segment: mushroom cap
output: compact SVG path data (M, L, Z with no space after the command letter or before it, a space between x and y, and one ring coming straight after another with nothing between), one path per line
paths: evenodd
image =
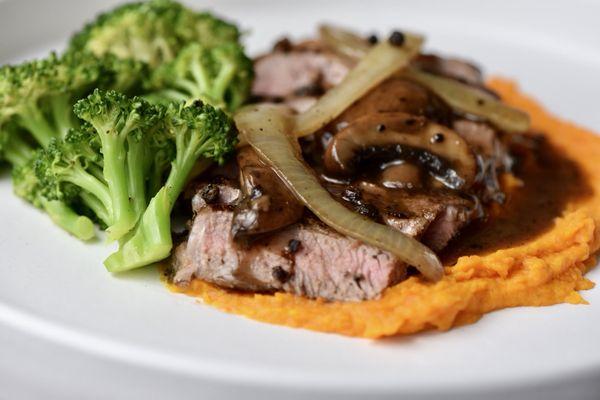
M467 142L450 128L404 113L394 112L392 113L375 113L359 118L338 132L330 142L324 155L324 163L325 171L334 176L350 176L356 173L361 164L370 160L385 162L403 159L420 166L436 179L451 189L466 189L473 183L476 173L476 160Z

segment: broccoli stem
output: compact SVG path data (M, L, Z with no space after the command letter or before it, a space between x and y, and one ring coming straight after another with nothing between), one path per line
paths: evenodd
M154 154L148 154L147 147L144 146L144 141L138 141L131 139L128 142L127 161L129 189L129 196L133 204L133 210L136 216L136 220L142 215L147 206L146 195L146 182L148 166L151 164L149 158Z
M52 114L58 136L62 138L66 135L69 129L73 128L73 122L74 120L72 110L72 102L70 96L66 94L53 96L50 102Z
M84 191L79 194L81 198L85 203L103 223L107 226L111 223L111 217L110 213L98 198L92 194Z
M196 98L198 98L200 94L207 94L209 90L210 85L210 81L209 75L204 66L195 57L191 63L190 70L196 82L196 85L192 85L192 90L188 91Z
M196 164L198 153L191 146L185 149L185 152L181 158L179 154L172 164L172 168L166 181L165 185L171 206L170 212L176 201L180 193L182 192L188 177ZM180 148L178 145L178 151Z
M24 107L19 115L19 124L29 131L35 139L42 147L46 148L50 142L52 138L56 137L56 131L47 120L40 109L35 105L29 105Z
M173 163L166 183L151 200L132 236L121 245L118 251L110 255L104 263L109 272L122 272L154 263L168 257L172 248L171 225L171 219L170 215L176 200L183 189L191 172L196 165L197 157L203 147L193 145L182 147L182 143L178 143L177 148L181 152Z
M103 168L99 166L95 165L88 165L87 167L87 171L97 179L105 184L106 184L103 174Z
M236 72L235 64L223 61L223 66L220 71L214 82L213 88L213 92L212 96L216 99L225 99L225 92L230 84L234 77Z
M121 272L148 265L166 258L170 253L172 246L170 215L171 206L170 199L165 186L153 197L131 237L122 243L118 251L110 255L103 263L109 272Z
M22 166L28 162L34 155L35 151L32 147L17 134L10 134L4 146L3 153L3 157L13 166L17 167Z
M79 215L64 203L57 200L51 201L41 198L42 207L50 217L52 221L60 227L79 239L86 241L95 237L94 223L89 218Z
M104 166L103 171L107 182L112 204L112 223L108 226L107 231L109 240L116 240L122 237L134 227L137 220L129 196L129 191L127 175L127 166L126 164L127 154L124 143L124 139L127 135L129 129L126 125L119 133L112 132L113 128L95 127L101 136L104 160Z
M175 86L182 90L186 92L187 94L182 93L178 93L172 90L166 90L161 94L170 94L174 97L176 96L185 100L187 100L191 97L192 98L197 98L204 93L201 89L200 91L197 86L191 81L184 79L180 79L175 82ZM177 95L174 94L177 93Z
M143 96L146 100L152 103L159 104L164 103L165 100L178 103L187 101L189 97L185 94L175 90L171 89L167 89L156 92L148 94Z
M89 203L90 198L88 196L88 205L95 211L105 210L102 214L106 215L101 219L105 222L112 222L113 209L112 208L111 196L108 189L105 184L92 175L87 172L81 167L78 166L71 169L69 173L64 176L64 180L82 188L82 189L95 197L99 203L95 202Z

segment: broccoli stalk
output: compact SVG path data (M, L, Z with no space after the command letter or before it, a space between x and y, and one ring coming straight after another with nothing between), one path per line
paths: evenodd
M35 153L35 149L21 137L18 131L15 130L14 127L6 126L0 131L0 152L8 162L14 166L21 166L27 163L32 158Z
M37 142L43 147L47 146L57 131L49 122L35 103L27 103L21 108L17 118L20 125L30 132Z
M146 96L152 102L186 101L200 99L214 106L234 111L246 101L249 95L253 76L253 69L252 62L244 53L242 46L235 42L231 42L211 47L203 46L197 43L191 44L186 47L177 55L176 59L163 65L154 72L147 84L150 94Z
M41 202L41 207L49 216L54 223L66 231L78 238L85 241L90 240L95 237L95 230L93 221L85 216L79 215L63 202L56 200L48 200L42 197Z
M119 272L145 266L168 257L172 247L170 214L194 167L199 160L209 159L223 163L224 156L234 149L236 141L230 119L221 111L198 101L190 106L171 106L167 114L171 114L167 124L168 133L175 145L176 153L166 182L152 199L132 234L120 243L119 250L105 260L105 265L110 272Z

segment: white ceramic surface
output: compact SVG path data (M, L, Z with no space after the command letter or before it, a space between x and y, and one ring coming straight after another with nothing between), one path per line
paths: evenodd
M47 218L12 195L6 172L0 181L0 399L240 399L301 398L432 399L441 397L463 399L600 399L600 289L583 293L590 306L561 305L544 308L524 308L505 310L485 316L480 322L444 333L435 332L374 342L267 325L226 314L196 303L193 299L169 293L161 286L153 269L115 277L108 274L100 263L109 250L104 244L82 244L57 229ZM239 22L249 30L247 41L252 52L267 48L280 33L291 32L296 36L310 33L319 19L361 28L365 32L402 26L427 33L429 48L476 59L490 72L518 78L525 90L541 99L554 112L600 132L600 26L597 22L600 4L592 1L416 1L278 1L209 0L189 3L195 7L208 7ZM61 47L70 33L98 10L109 7L113 1L34 1L0 0L0 62L15 61ZM600 282L600 269L590 272L589 277Z

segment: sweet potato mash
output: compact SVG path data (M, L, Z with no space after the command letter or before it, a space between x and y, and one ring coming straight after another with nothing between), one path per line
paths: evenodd
M556 148L578 164L584 178L591 188L591 195L574 199L565 205L561 216L556 218L548 229L520 243L479 255L461 255L454 264L445 267L445 277L437 283L430 283L416 275L386 290L380 299L355 303L329 302L309 299L285 293L259 294L232 292L195 279L187 288L170 285L171 290L196 296L206 303L222 310L265 322L360 337L373 338L413 333L428 329L447 330L454 326L476 321L485 313L507 307L522 306L540 306L560 303L587 304L579 292L595 286L583 275L596 264L594 254L600 246L600 145L600 137L589 131L551 115L532 99L519 92L515 84L505 79L493 79L489 85L499 93L505 102L528 112L532 120L532 131L543 133ZM508 176L504 181L505 186L520 185L519 179Z

